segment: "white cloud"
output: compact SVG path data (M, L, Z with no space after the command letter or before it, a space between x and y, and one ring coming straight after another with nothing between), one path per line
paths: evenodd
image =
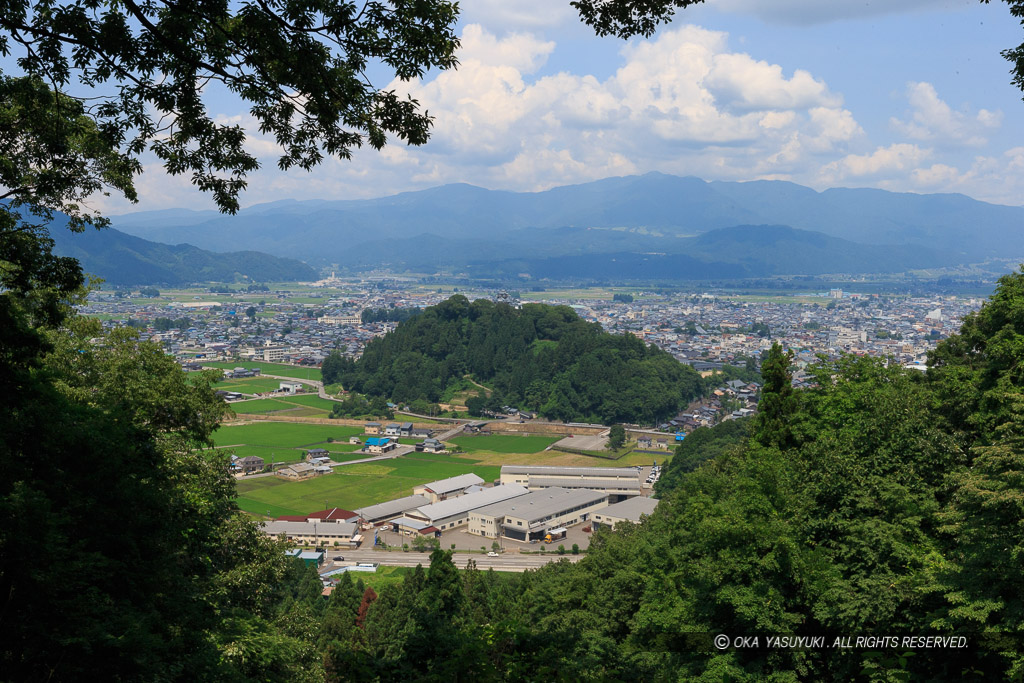
M873 153L863 155L851 154L824 166L821 170L822 180L827 184L840 183L849 178L880 177L888 177L894 175L903 176L917 167L919 163L930 155L930 151L911 144L899 143L884 147L879 147Z
M907 119L891 118L890 123L895 130L914 140L933 142L938 145L960 145L978 147L988 143L984 133L999 127L1002 121L1002 112L982 109L975 114L965 111L955 111L944 101L940 98L934 86L926 82L908 83L907 90L907 98L911 108Z
M525 73L532 73L542 65L555 47L554 41L543 41L530 34L524 33L513 33L500 39L493 34L485 31L480 25L472 24L464 28L460 41L460 48L457 53L461 64L460 70L465 69L468 64L511 69Z
M459 70L441 74L431 82L413 84L410 91L436 118L432 142L411 155L431 161L432 177L467 175L482 184L532 190L636 169L691 173L705 172L745 178L751 173L790 173L801 158L839 148L862 131L850 111L840 108L841 98L804 69L787 76L781 67L729 50L726 34L693 26L662 32L655 40L630 42L622 49L622 66L606 80L566 72L531 78L553 49L552 43L521 33L500 38L475 25L465 29Z
M786 179L820 188L839 184L883 187L903 191L960 191L984 199L1019 204L1024 187L1024 147L1005 153L964 159L965 149L980 155L979 145L1001 125L1002 113L991 109L954 109L944 102L930 83L911 83L906 91L907 109L890 121L898 139L873 139L825 79L800 64L774 64L730 47L728 33L684 25L664 29L654 38L621 44L617 69L599 77L585 73L557 72L547 66L558 48L554 42L521 29L497 34L474 24L463 28L459 70L443 72L424 82L393 83L386 87L411 94L435 117L431 141L420 149L394 141L382 151L356 150L351 161L327 160L313 173L280 173L275 168L278 151L272 139L259 135L249 114L219 119L245 126L250 134L245 145L263 160L263 170L251 176L245 205L281 198L352 198L378 196L456 181L509 190L534 190L610 176L655 171L723 180ZM167 179L158 166L146 163L149 171L139 182L147 207L211 205L207 198L189 187L188 178Z

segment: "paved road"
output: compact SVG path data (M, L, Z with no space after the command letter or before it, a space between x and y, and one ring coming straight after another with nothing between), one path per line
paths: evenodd
M530 569L535 569L564 558L571 562L577 562L584 555L526 555L510 553L494 558L478 553L455 553L453 560L454 564L463 569L470 560L474 561L478 569L484 570L493 568L497 571L521 572ZM369 549L329 551L328 556L340 555L345 557L345 563L325 563L321 568L321 573L354 562L376 562L384 566L414 567L419 564L429 566L429 553L390 551L380 551Z

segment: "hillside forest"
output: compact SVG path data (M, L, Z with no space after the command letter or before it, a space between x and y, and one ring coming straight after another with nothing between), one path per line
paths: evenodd
M238 511L224 456L206 446L225 410L208 384L187 382L172 360L125 328L101 337L98 327L58 301L59 284L26 297L11 289L3 294L3 386L13 403L0 424L2 507L0 574L6 609L0 627L4 677L13 680L79 680L102 672L115 680L411 681L458 680L871 680L1012 680L1022 676L1024 513L1024 429L1024 272L1005 276L992 299L931 355L927 373L905 370L880 359L845 357L813 367L815 388L795 391L789 385L789 356L776 346L763 361L764 393L758 417L692 433L655 489L661 502L655 514L640 525L596 533L586 558L515 576L457 568L440 549L427 567L377 592L347 581L325 600L314 571L285 561L278 543L261 537L252 521ZM707 639L720 634L825 636L964 635L968 646L958 649L714 649ZM563 314L533 323L545 338L570 339L579 323ZM467 320L442 308L423 321ZM43 264L55 269L74 266L58 259ZM527 350L528 328L521 321L520 341Z
M705 389L699 374L663 351L631 335L614 335L604 332L598 324L584 321L569 307L527 303L520 309L482 299L471 302L459 294L400 323L394 331L369 343L358 361L335 356L324 363L325 383L339 382L348 390L401 403L423 400L436 403L445 391L469 376L495 393L491 401L525 408L550 419L571 421L651 423L672 416Z

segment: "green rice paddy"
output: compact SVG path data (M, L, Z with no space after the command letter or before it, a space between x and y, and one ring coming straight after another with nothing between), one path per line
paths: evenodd
M536 453L542 451L563 437L559 436L484 435L478 436L462 436L451 439L452 443L459 445L463 450L469 453L480 451L487 451L497 453Z
M261 373L266 374L299 379L307 379L319 381L323 378L320 369L316 367L305 367L282 364L260 362L240 361L217 362L211 361L204 361L200 359L204 366L225 369L233 369L237 367L248 369L260 369Z
M238 500L240 508L256 515L265 515L267 509L288 510L278 514L303 514L328 507L357 508L412 494L413 487L431 481L473 472L486 481L497 479L500 474L500 467L478 465L468 460L427 460L399 458L336 468L334 473L304 481L289 481L276 477L251 478L237 482ZM448 456L434 456L441 459Z

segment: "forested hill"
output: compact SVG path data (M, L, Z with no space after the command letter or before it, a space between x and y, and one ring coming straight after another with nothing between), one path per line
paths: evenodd
M570 307L528 304L519 309L485 300L470 301L458 294L398 326L393 332L369 343L359 361L340 364L340 378L346 389L403 402L419 399L437 401L448 386L468 375L494 389L505 403L537 411L546 418L564 420L650 423L670 415L702 392L699 374L663 351L632 336L607 334L598 324L584 322Z

